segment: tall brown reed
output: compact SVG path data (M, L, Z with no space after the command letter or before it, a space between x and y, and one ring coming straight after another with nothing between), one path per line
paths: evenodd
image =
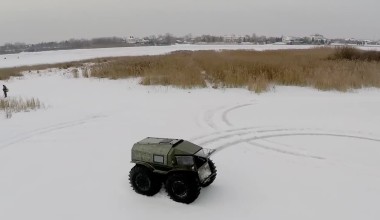
M330 59L335 60L351 60L370 61L380 61L380 51L365 51L357 49L358 48L343 46L345 47L340 47L336 48L335 52L331 57L330 55Z
M254 51L219 51L177 52L172 54L159 56L129 57L120 58L104 63L97 64L92 71L92 76L115 79L131 77L142 77L141 84L146 85L171 85L184 88L195 87L205 87L207 81L216 87L222 86L227 88L244 87L256 92L266 91L271 84L301 86L309 86L324 90L336 90L345 91L351 89L373 86L380 87L380 62L370 62L363 60L331 59L336 50L329 48L316 48L308 50L287 50L258 52Z
M334 90L345 91L365 87L380 87L380 52L372 51L362 51L352 48L326 48L302 50L252 51L200 51L196 52L180 51L165 55L132 57L106 58L60 64L4 69L0 70L0 76L7 77L20 71L29 69L83 67L84 62L94 64L86 67L84 77L92 77L116 79L132 77L141 77L141 85L170 85L183 88L205 87L209 85L215 88L220 87L230 88L243 87L256 92L266 91L272 85L308 86L323 90Z
M28 99L18 97L9 97L7 98L0 98L0 111L4 111L6 113L6 117L8 118L12 117L12 113L22 112L23 111L35 110L41 108L45 107L44 106L40 101L40 100L36 98L32 98Z

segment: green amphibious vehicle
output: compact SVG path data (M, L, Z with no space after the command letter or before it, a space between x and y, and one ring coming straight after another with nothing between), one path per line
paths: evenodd
M163 182L170 198L175 201L188 204L194 201L199 195L201 187L206 187L212 183L216 177L216 168L213 162L209 157L215 150L206 149L185 140L180 139L158 138L148 137L134 144L132 150L132 163L136 164L131 170L129 176L130 182L135 192L148 196L152 196L159 192Z

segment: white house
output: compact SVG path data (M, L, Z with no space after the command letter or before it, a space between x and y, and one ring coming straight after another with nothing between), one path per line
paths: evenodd
M315 34L313 35L312 35L308 37L310 41L314 42L323 43L327 43L328 41L329 40L322 35L320 34Z
M138 41L139 40L132 36L129 36L126 40L127 43L130 44L136 44Z
M292 44L297 41L299 41L300 38L291 36L286 36L284 37L283 35L282 40L282 42L288 44Z

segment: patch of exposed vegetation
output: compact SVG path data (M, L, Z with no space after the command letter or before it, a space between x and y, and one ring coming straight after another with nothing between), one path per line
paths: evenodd
M141 85L169 85L184 88L206 87L221 88L246 88L255 92L262 92L274 85L308 86L323 90L335 90L344 91L366 87L380 87L380 52L374 51L364 51L349 47L335 48L324 47L305 50L248 51L198 51L194 52L186 51L180 51L165 55L93 59L79 62L72 62L60 64L2 69L0 75L6 77L19 74L21 71L54 68L66 69L71 68L80 68L82 75L74 69L74 76L120 79L132 77L141 77ZM84 65L89 62L92 65Z
M332 60L343 60L362 61L367 61L369 62L374 61L379 62L380 60L380 51L365 51L352 47L342 47L336 49L334 54L329 58Z
M23 71L24 72L30 72L43 70L55 68L59 69L80 68L85 68L84 64L89 62L98 63L106 62L107 60L103 58L104 59L97 59L81 61L77 61L69 62L54 64L46 64L40 65L26 66L7 68L0 68L0 80L7 80L11 77L15 77L22 76Z
M11 118L13 113L22 112L39 109L44 107L44 105L36 98L25 99L23 98L11 98L10 97L6 98L0 99L0 111L4 111L6 115L7 118Z
M365 87L380 87L380 63L364 59L360 60L338 59L331 59L342 49L322 48L314 48L316 49L302 50L254 51L204 51L192 52L184 51L158 56L127 57L112 59L107 62L94 65L92 71L92 77L116 79L132 77L142 77L141 85L171 85L183 88L204 87L210 83L215 87L235 88L244 87L256 92L266 91L272 85L310 86L322 90L334 90L345 91Z
M4 69L0 69L0 80L6 80L10 78L12 76L20 76L22 75L20 70L17 68L2 68Z

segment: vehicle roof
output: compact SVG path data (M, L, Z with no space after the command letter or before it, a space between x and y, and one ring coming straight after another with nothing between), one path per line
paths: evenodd
M171 149L174 149L174 154L179 155L195 154L197 152L201 149L203 149L201 147L192 143L182 139L162 138L150 137L148 137L138 142L134 145L136 147L135 150L144 151L148 151L152 153L161 154L168 154Z
M174 145L183 140L179 139L162 138L148 137L138 142L138 144L163 144Z
M182 154L194 154L203 148L201 148L201 147L188 141L182 141L174 147L176 156L177 155Z

